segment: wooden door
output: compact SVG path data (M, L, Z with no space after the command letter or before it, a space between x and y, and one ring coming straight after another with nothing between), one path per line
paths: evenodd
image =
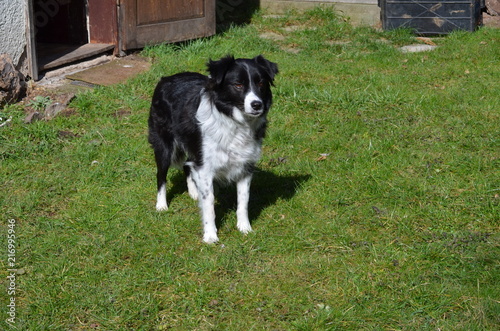
M215 0L119 0L120 48L121 51L139 48L149 45L165 42L174 42L186 40L213 35L215 32Z

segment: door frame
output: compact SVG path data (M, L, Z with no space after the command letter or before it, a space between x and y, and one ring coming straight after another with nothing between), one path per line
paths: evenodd
M38 66L36 48L36 43L35 34L36 36L34 19L33 0L26 0L25 10L26 24L26 50L27 54L28 74L33 80L38 80Z
M117 3L120 0L86 0L85 5L87 7L87 24L88 44L108 44L108 47L101 48L107 50L114 45L114 53L118 53L118 34ZM38 55L36 43L36 14L34 11L34 0L25 0L25 11L26 43L27 71L29 76L35 81L39 79L40 65L38 59ZM90 52L82 57L96 55L98 50L93 53ZM53 1L58 5L58 0ZM76 61L81 58L75 58Z
M167 42L176 42L214 35L216 31L215 17L216 13L216 0L204 0L204 7L203 16L195 18L182 19L138 26L137 21L137 5L139 0L87 0L88 12L87 31L89 35L89 43L101 43L114 45L114 55L125 56L125 51L142 48L148 45ZM26 40L26 48L28 75L34 80L39 80L39 65L37 60L35 15L34 10L34 0L25 0ZM145 36L155 36L149 40Z

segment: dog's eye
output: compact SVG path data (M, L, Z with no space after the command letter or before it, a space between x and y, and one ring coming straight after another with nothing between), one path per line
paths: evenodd
M264 87L265 83L264 85L264 81L261 81L257 84L259 88L260 88Z
M243 84L239 83L235 83L234 85L235 89L239 90L243 89Z

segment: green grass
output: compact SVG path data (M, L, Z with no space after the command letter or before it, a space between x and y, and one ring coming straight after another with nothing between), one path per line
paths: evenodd
M474 33L456 33L434 40L440 47L428 53L403 54L398 47L419 42L406 31L382 32L367 28L354 28L328 10L316 10L303 15L289 14L280 19L256 15L250 25L234 27L214 37L180 44L150 47L142 52L153 60L152 70L122 85L98 89L79 95L72 104L72 115L60 116L51 121L23 124L23 106L15 105L1 109L1 118L13 117L9 126L0 127L0 209L4 255L0 272L6 288L8 219L16 219L16 267L24 269L16 278L16 325L19 330L166 330L496 330L500 324L500 166L499 29L483 28ZM254 232L244 237L236 229L234 188L220 190L216 211L221 242L216 245L203 245L197 204L189 198L180 172L169 173L169 212L155 212L155 164L146 139L149 99L159 77L186 70L203 72L208 58L216 59L228 53L249 58L261 53L279 65L267 138L251 191L250 211ZM8 292L0 291L2 324L7 317ZM277 42L259 37L265 31L283 35Z

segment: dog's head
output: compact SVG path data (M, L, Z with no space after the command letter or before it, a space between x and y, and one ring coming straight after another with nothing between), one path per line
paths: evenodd
M269 110L272 103L272 95L270 87L273 83L275 75L279 72L276 64L267 60L261 55L251 59L235 59L231 56L227 56L217 61L211 61L207 64L210 77L207 90L212 91L212 97L218 109L227 115L233 117L242 116L234 113L236 108L245 118L253 118L265 116Z

